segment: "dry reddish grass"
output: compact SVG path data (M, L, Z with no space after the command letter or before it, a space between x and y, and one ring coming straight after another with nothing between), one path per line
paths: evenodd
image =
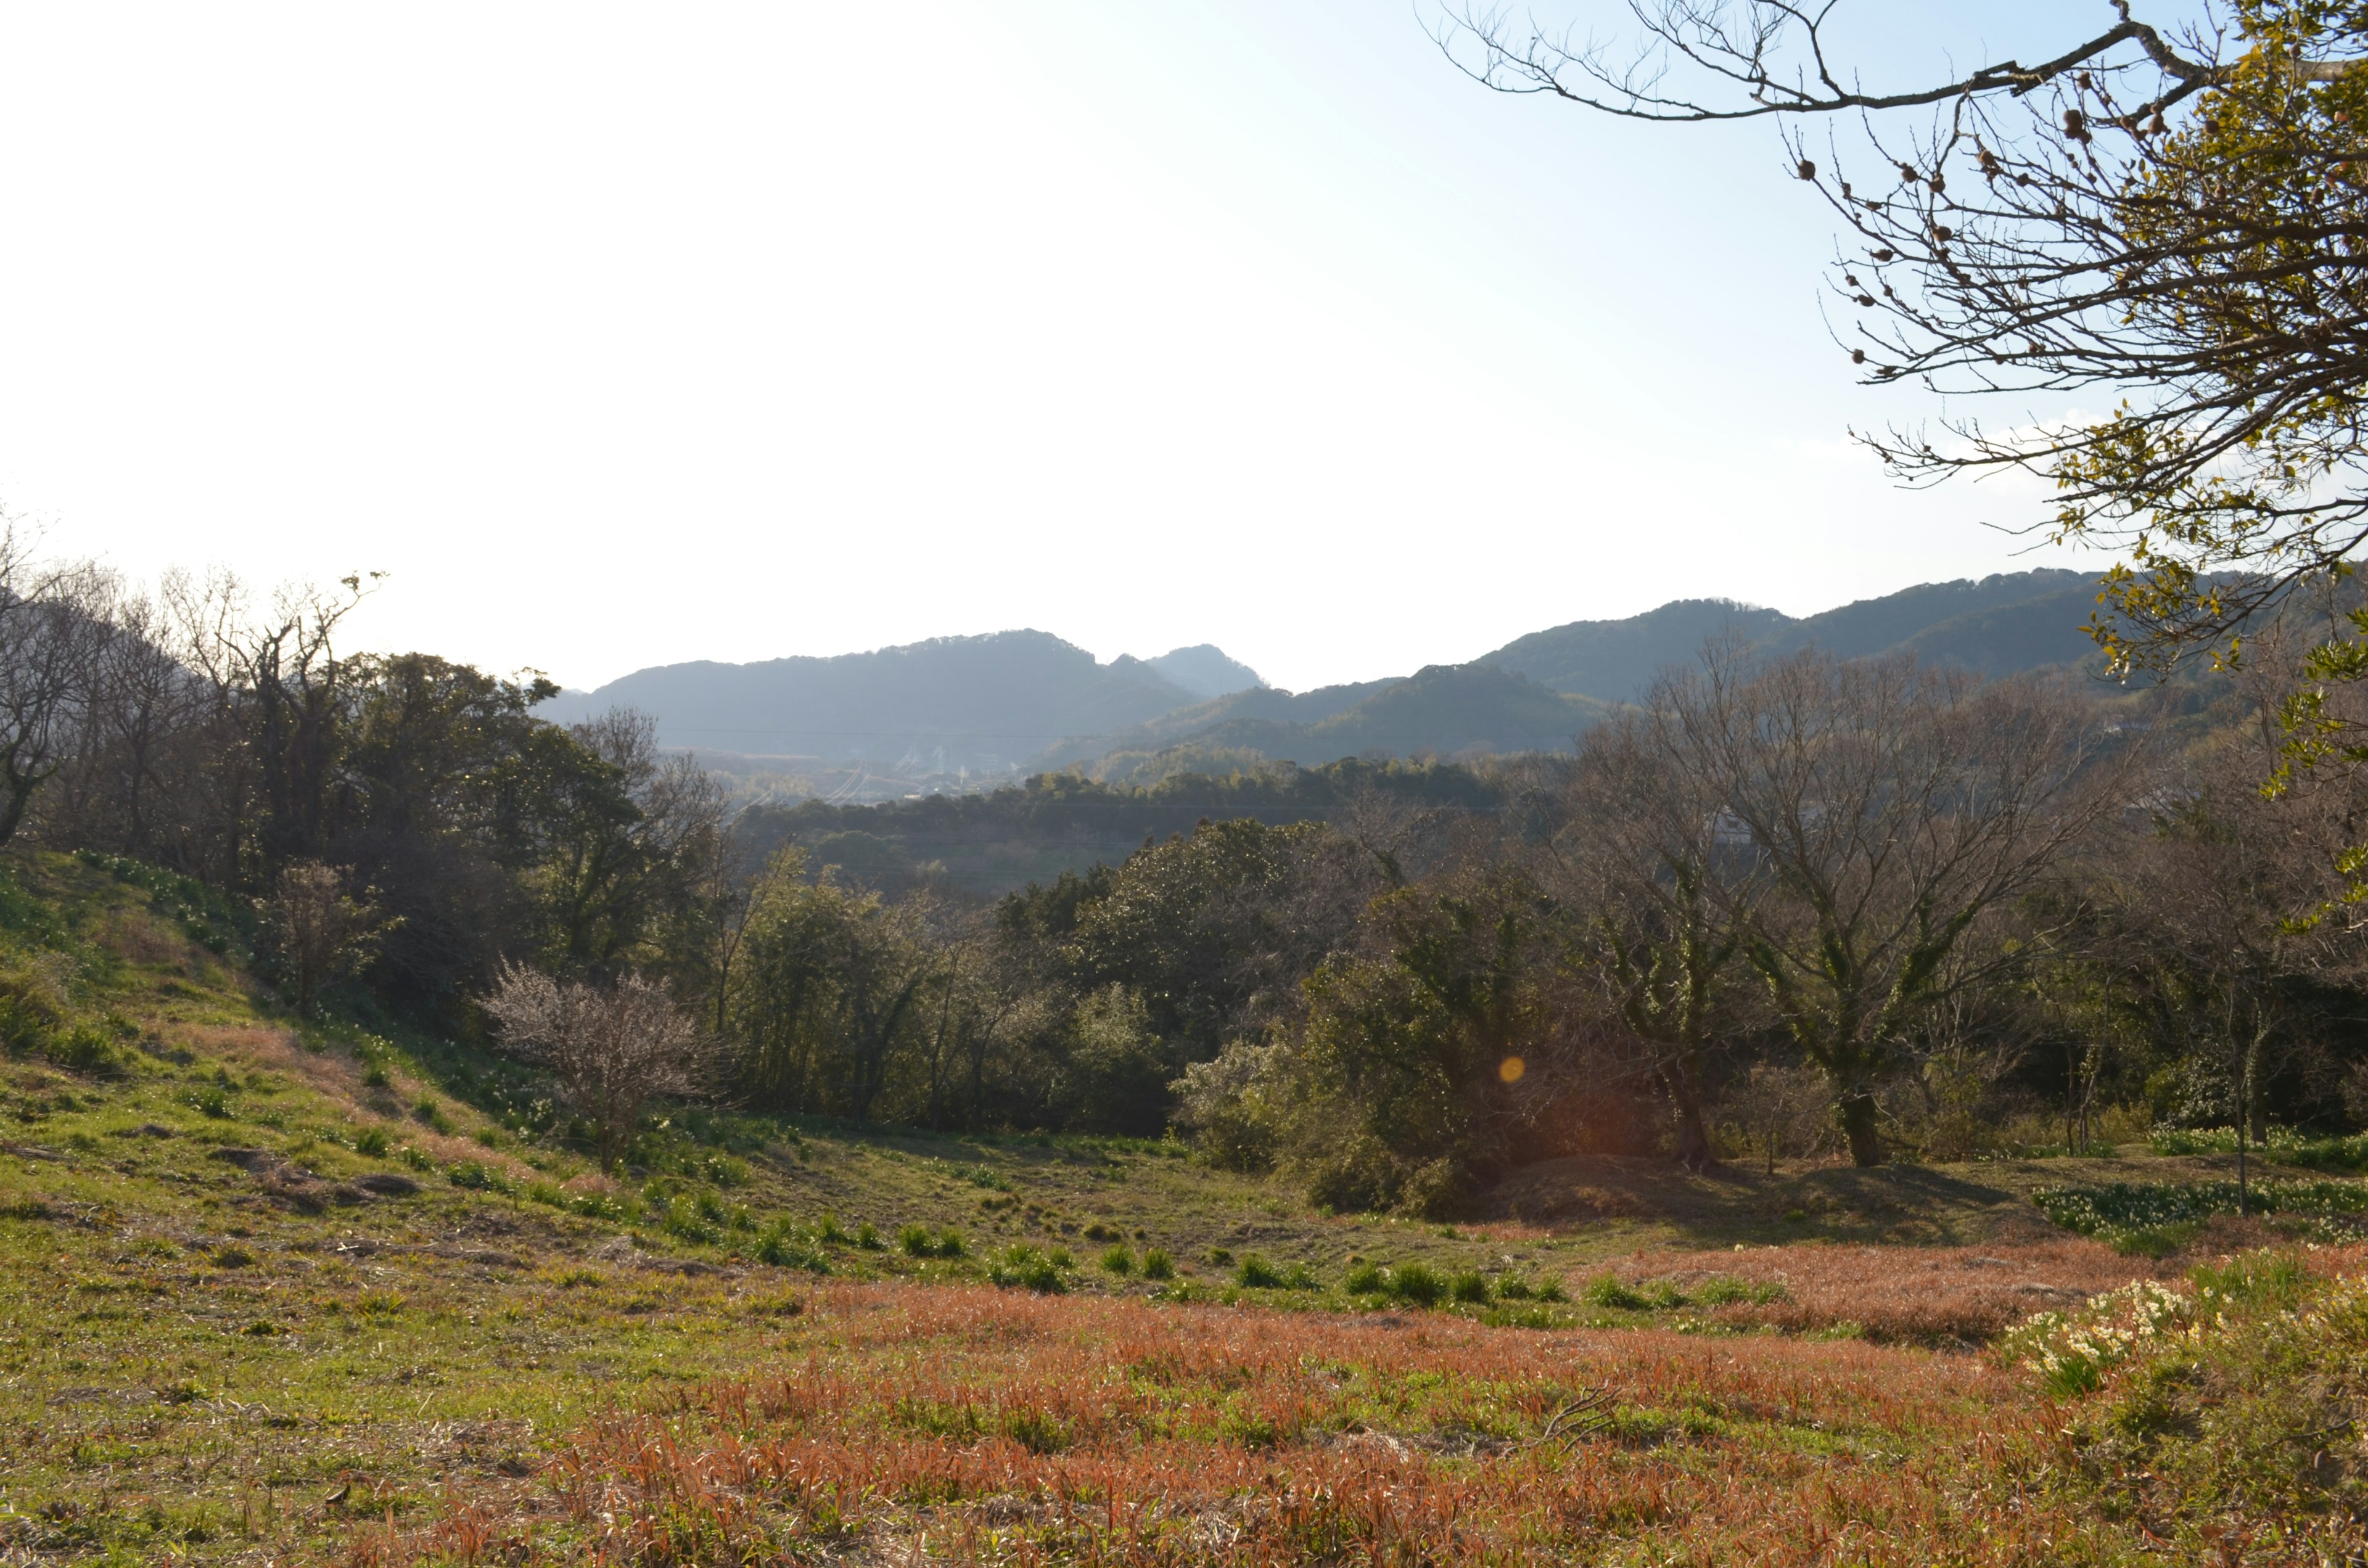
M1718 1278L1780 1287L1781 1300L1702 1308L1698 1314L1716 1326L1806 1333L1853 1324L1872 1340L1937 1344L1987 1341L2038 1312L2056 1311L2141 1278L2177 1278L2196 1260L2266 1245L2292 1244L2260 1221L2241 1222L2231 1219L2208 1227L2188 1249L2168 1260L2122 1256L2099 1242L2069 1235L2044 1243L1983 1247L1930 1248L1847 1245L1801 1245L1699 1252L1638 1252L1604 1268L1631 1288L1665 1280L1685 1293ZM2314 1270L2330 1276L2368 1267L2368 1244L2315 1248L2305 1254Z
M1969 1356L1777 1337L1703 1338L1665 1332L1523 1332L1445 1317L1355 1318L1018 1295L980 1288L835 1285L814 1291L775 1368L746 1379L698 1386L574 1433L544 1471L550 1501L533 1514L507 1491L461 1495L431 1528L369 1530L351 1542L358 1563L471 1557L518 1562L765 1562L823 1557L1156 1563L1619 1562L2023 1564L2121 1561L2121 1540L2021 1480L2055 1459L2062 1418L2017 1375ZM1595 1390L1614 1402L1611 1427L1567 1442L1540 1440L1558 1410Z
M2136 1278L2161 1275L2165 1267L2149 1258L2123 1256L2099 1242L2067 1235L2051 1242L1987 1247L1931 1248L1854 1245L1800 1245L1705 1252L1644 1252L1612 1263L1608 1270L1628 1285L1665 1279L1685 1292L1718 1277L1782 1288L1782 1299L1768 1303L1738 1302L1705 1310L1704 1316L1725 1327L1768 1326L1796 1333L1855 1324L1874 1340L1984 1341L2038 1312L2055 1310Z

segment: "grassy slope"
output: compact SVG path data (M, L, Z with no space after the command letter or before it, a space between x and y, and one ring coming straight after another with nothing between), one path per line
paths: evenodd
M0 881L0 948L63 986L71 1012L124 1043L111 1071L71 1073L30 1053L0 1065L0 1549L68 1559L236 1561L345 1551L359 1519L409 1532L451 1517L461 1491L486 1517L526 1517L550 1492L550 1457L580 1451L587 1417L836 1354L887 1352L844 1326L867 1313L921 1314L916 1282L992 1317L1033 1298L974 1289L1002 1248L1073 1251L1064 1335L1186 1331L1212 1309L1297 1343L1330 1333L1357 1356L1339 1280L1353 1258L1571 1283L1580 1301L1462 1306L1440 1329L1518 1360L1631 1342L1486 1327L1485 1321L1651 1328L1639 1344L1694 1344L1661 1331L1770 1327L1825 1336L1884 1325L1927 1341L1976 1334L2143 1267L2042 1225L2018 1191L2063 1174L2060 1162L1950 1171L1735 1173L1694 1182L1612 1163L1535 1169L1507 1187L1493 1215L1461 1228L1318 1214L1260 1182L1206 1170L1166 1147L1082 1140L946 1139L730 1119L675 1138L657 1189L614 1189L568 1153L524 1144L493 1116L518 1090L494 1065L442 1043L296 1025L231 961L211 954L142 891L78 861L20 858ZM1407 1392L1451 1374L1406 1365L1316 1424L1326 1433L1453 1428L1464 1405L1408 1413ZM1325 1290L1240 1292L1215 1249L1312 1267ZM1117 1239L1173 1253L1184 1277L1165 1286L1101 1273L1094 1260ZM1921 1389L1928 1352L1829 1344L1785 1355L1866 1358ZM892 1240L908 1223L964 1233L965 1256L908 1258ZM1779 1471L1823 1440L1781 1422L1751 1437ZM873 1251L816 1233L823 1214L872 1224L892 1244ZM1918 1392L1896 1417L1917 1433L1964 1425ZM1986 1255L1770 1242L1980 1242ZM1627 1415L1656 1432L1683 1413L1665 1390ZM831 1275L757 1262L769 1233L778 1255L821 1262ZM2214 1163L2128 1160L2110 1165L2114 1177ZM1269 1320L1233 1316L1232 1302L1315 1309ZM1604 1269L1657 1290L1584 1290ZM2027 1426L2026 1406L2004 1395L2000 1419ZM1167 1301L1096 1308L1092 1294ZM1407 1321L1365 1303L1368 1323Z

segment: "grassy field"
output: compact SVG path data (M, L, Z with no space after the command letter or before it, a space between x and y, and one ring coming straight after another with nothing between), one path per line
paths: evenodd
M1682 1176L1654 1162L1558 1162L1520 1172L1458 1225L1330 1215L1160 1142L930 1136L694 1114L646 1140L627 1182L514 1131L535 1087L483 1057L389 1027L298 1025L246 978L228 920L195 890L131 869L35 857L0 876L0 1034L15 1042L0 1073L0 1562L828 1561L1996 1562L2309 1560L2345 1528L2357 1428L2265 1465L2317 1481L2265 1503L2225 1477L2156 1494L2182 1460L2130 1447L2213 1429L2200 1371L2129 1415L2133 1371L2075 1388L1999 1339L2033 1316L2262 1245L2297 1261L2266 1324L2361 1260L2347 1244L2364 1188L2342 1171L2293 1169L2278 1212L2238 1224L2221 1214L2224 1153ZM2317 1401L2351 1399L2341 1375L2314 1372Z

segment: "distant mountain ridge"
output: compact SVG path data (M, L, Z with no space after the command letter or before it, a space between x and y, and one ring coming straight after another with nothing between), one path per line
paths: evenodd
M2079 572L2042 569L1980 579L1923 585L1797 619L1776 610L1722 599L1679 600L1622 620L1582 621L1528 634L1475 661L1511 670L1555 690L1617 703L1636 699L1661 668L1693 661L1707 642L1728 634L1773 654L1814 645L1848 659L1908 647L1928 661L1967 667L1993 676L2051 665L2081 663L2096 650L2080 628L2095 606L2096 580Z
M1662 668L1693 661L1710 640L1726 637L1774 654L1814 645L1853 659L1894 650L1990 675L2093 662L2097 650L2080 629L2095 608L2096 581L2079 572L2044 569L1911 587L1803 618L1725 599L1684 599L1624 619L1577 621L1525 635L1464 665L1429 665L1412 676L1292 692L1266 686L1255 671L1208 644L1107 663L1053 635L1032 630L951 638L833 658L788 658L742 665L701 662L644 669L590 692L565 692L543 711L568 722L621 704L654 715L662 744L754 757L814 758L836 764L847 801L972 788L1018 774L1075 768L1109 780L1146 782L1184 771L1218 771L1286 758L1311 768L1342 758L1559 750L1619 705L1637 699Z
M638 709L656 719L661 744L762 756L859 758L905 771L1006 773L1063 734L1112 731L1196 702L1201 695L1145 662L1123 655L1105 666L1087 652L1043 631L1024 630L928 642L837 657L793 657L745 665L697 662L641 670L587 693L565 691L544 710L554 721L570 722L618 705Z

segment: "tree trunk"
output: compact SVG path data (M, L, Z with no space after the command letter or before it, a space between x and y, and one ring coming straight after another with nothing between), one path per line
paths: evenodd
M1708 1171L1715 1163L1712 1144L1705 1127L1700 1099L1691 1077L1681 1067L1666 1068L1661 1075L1677 1120L1677 1159L1681 1167L1697 1174Z
M1878 1124L1876 1101L1871 1094L1858 1093L1841 1099L1838 1108L1840 1123L1848 1142L1853 1165L1860 1167L1872 1167L1884 1164L1884 1153Z

